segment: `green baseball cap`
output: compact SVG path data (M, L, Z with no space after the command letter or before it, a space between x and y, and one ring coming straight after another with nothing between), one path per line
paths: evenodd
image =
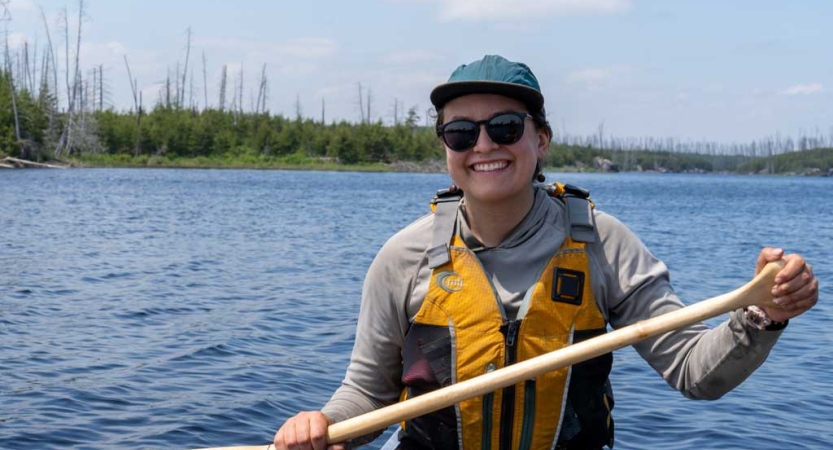
M537 79L528 66L522 63L513 62L497 55L486 55L480 60L459 66L451 75L447 82L434 88L430 95L430 100L437 109L442 108L449 101L461 96L480 93L497 94L517 99L525 103L531 112L543 111L544 99Z

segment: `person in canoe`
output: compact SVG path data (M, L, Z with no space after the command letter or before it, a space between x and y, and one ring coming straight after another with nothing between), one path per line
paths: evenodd
M614 329L685 307L672 290L667 269L631 231L613 217L595 209L584 189L568 185L543 183L542 164L552 136L539 83L528 66L492 55L459 67L429 95L437 112L436 131L446 150L448 172L455 185L439 193L432 203L433 212L415 221L388 240L371 264L364 283L353 354L342 384L322 410L302 412L286 421L273 438L276 449L325 449L327 426L426 392L497 370L504 366L604 334L608 325ZM613 396L608 378L613 356L609 353L569 367L557 370L406 422L400 434L399 449L599 449L614 445ZM727 321L712 329L700 323L636 343L636 351L673 387L693 399L717 399L739 385L764 361L789 320L811 309L818 301L818 281L802 256L764 247L757 258L756 273L770 261L786 260L771 290L778 307L750 307L731 312ZM368 442L374 435L330 446L339 450Z

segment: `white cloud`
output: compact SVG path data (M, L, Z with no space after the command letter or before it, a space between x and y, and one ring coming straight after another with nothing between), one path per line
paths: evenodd
M12 16L12 19L14 19L14 13L19 12L28 13L37 11L38 9L34 1L28 0L12 0L8 3L7 8ZM4 11L0 9L0 17L2 17Z
M284 55L308 58L325 58L334 55L339 47L336 42L327 38L298 38L277 46L276 51Z
M103 42L105 43L89 42L82 42L81 53L82 65L89 63L92 64L112 64L123 65L123 56L128 53L128 49L123 43L115 41Z
M29 40L25 34L20 32L13 32L15 33L10 33L8 37L8 41L9 49L13 51L23 48L24 44Z
M468 21L512 21L532 19L540 19L546 17L585 14L609 14L621 12L630 9L632 5L632 0L517 0L513 1L501 0L437 0L441 5L440 19L447 21L459 20Z
M318 59L330 57L338 51L338 45L336 41L326 38L307 37L305 38L298 38L281 43L268 43L230 38L201 38L195 40L196 46L204 46L212 49L233 51L238 54L247 55L286 56L307 59Z
M434 63L442 60L442 57L437 53L427 50L422 50L416 49L414 50L404 50L391 53L384 57L384 62L392 64L413 64Z
M782 91L782 94L789 95L809 95L819 93L823 91L823 86L819 83L812 83L810 84L801 84L792 86Z
M604 68L591 68L575 71L567 75L566 82L573 84L582 84L589 88L597 88L612 83L625 75L635 71L634 67L626 66L616 66Z

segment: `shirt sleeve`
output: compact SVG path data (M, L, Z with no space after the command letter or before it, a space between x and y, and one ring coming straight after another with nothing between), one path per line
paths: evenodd
M638 353L673 387L689 398L702 399L717 399L740 384L765 360L781 331L761 331L748 325L741 310L730 313L729 319L712 329L701 323L650 338L634 345ZM597 212L596 217L600 245L590 246L592 271L601 274L598 281L594 279L600 305L614 329L685 307L671 288L667 267L649 251L639 239L620 222L611 216Z
M409 324L407 309L417 274L425 263L425 255L428 247L433 220L432 216L426 216L396 234L382 247L369 268L363 286L361 304L356 331L356 336L350 362L342 383L321 411L333 421L338 422L398 402L402 388L400 382L402 367L401 351Z

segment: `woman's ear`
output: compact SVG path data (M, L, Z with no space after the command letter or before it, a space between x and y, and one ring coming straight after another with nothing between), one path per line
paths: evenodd
M538 134L539 140L537 150L537 158L539 161L543 161L550 144L552 136L549 132L546 127L543 127L538 130Z

